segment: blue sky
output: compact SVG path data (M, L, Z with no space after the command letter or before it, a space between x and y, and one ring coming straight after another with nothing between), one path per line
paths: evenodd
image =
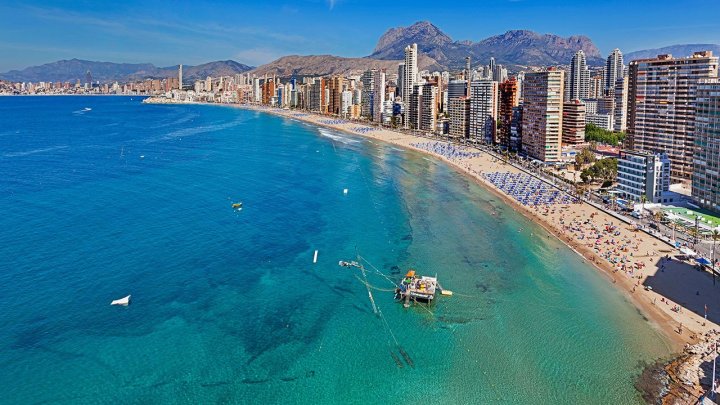
M379 37L390 27L405 26L421 20L431 21L455 40L478 40L513 29L526 29L565 36L582 34L590 37L604 55L617 46L625 52L681 43L720 43L720 0L623 0L564 1L550 0L439 1L302 0L298 1L171 1L137 0L107 1L27 1L3 0L0 4L0 71L72 58L119 62L150 62L162 67L179 63L196 64L214 60L233 59L246 64L258 65L288 54L332 54L342 56L364 56L371 53Z

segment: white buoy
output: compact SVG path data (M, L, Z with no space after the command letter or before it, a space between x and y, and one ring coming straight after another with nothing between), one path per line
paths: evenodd
M346 196L348 194L348 190L346 187L343 191L343 192Z
M129 305L130 301L131 295L129 295L120 299L114 300L111 303L111 305L118 305L125 306Z
M318 251L319 250L315 250L314 254L313 263L317 263Z

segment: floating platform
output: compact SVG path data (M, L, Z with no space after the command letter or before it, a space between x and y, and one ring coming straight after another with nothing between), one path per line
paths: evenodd
M401 281L400 285L396 290L396 297L400 300L405 302L405 307L408 307L411 300L417 302L431 303L434 299L438 286L437 277L423 276L418 276L414 270L409 270L405 277Z

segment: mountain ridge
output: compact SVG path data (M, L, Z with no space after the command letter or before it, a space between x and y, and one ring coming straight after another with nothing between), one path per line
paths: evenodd
M419 52L426 53L440 64L449 68L459 68L463 66L465 57L470 56L473 61L489 61L490 57L494 57L497 63L515 66L543 66L569 64L576 51L581 49L585 52L588 65L601 65L603 61L601 53L589 37L581 35L563 37L552 34L541 34L528 30L510 30L502 34L489 37L476 42L465 40L456 41L428 21L421 21L406 27L397 27L389 29L379 39L370 57L380 59L402 59L404 47L412 43L417 43Z
M146 79L157 79L177 76L178 72L177 66L165 67L158 67L150 63L121 63L92 61L72 58L30 67L19 70L13 70L0 74L0 79L12 81L24 81L35 82L39 81L64 82L74 82L79 79L82 84L86 82L86 71L90 71L94 82L98 81L102 83L119 82L127 82ZM210 62L194 66L188 65L183 65L183 78L189 80L203 79L209 76L223 76L246 72L254 68L232 60Z

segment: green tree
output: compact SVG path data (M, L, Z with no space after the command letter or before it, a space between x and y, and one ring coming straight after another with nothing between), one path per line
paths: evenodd
M575 156L575 169L580 170L583 165L593 163L597 160L596 159L595 154L591 152L589 148L583 148L580 153Z

